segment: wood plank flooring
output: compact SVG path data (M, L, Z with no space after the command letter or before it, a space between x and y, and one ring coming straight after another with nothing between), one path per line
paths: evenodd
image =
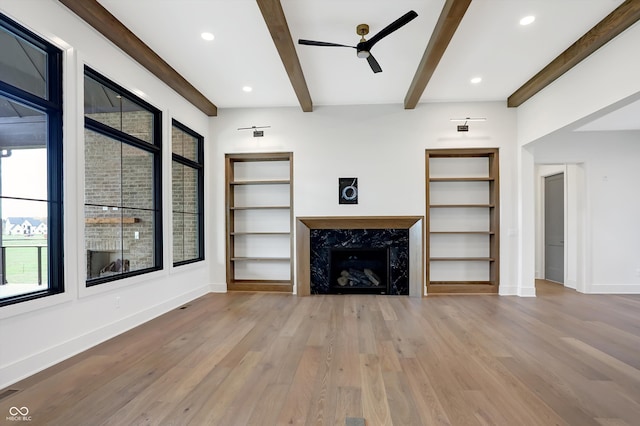
M334 295L301 298L289 295L261 293L210 294L1 391L0 422L19 424L5 419L11 407L29 407L30 425L343 425L363 417L367 426L399 425L637 425L640 417L640 296L583 295L551 283L539 281L537 298L482 296L437 296L421 299L398 296Z

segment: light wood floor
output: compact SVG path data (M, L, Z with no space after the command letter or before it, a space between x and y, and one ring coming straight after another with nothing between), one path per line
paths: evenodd
M609 296L583 295L546 282L538 282L538 298L483 296L437 296L418 300L401 296L314 296L303 298L288 295L247 293L210 294L15 385L10 388L18 391L0 400L0 423L12 407L29 407L32 425L118 425L141 424L178 425L267 425L314 424L345 425L345 417L364 417L368 426L396 425L638 425L640 421L640 296Z

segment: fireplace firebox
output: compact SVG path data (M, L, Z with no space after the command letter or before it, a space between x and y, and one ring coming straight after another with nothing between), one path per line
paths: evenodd
M389 248L331 248L329 254L330 260L329 293L334 294L389 294Z

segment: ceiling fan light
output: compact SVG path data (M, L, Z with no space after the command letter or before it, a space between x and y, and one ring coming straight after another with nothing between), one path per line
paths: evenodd
M367 58L370 56L370 53L371 52L362 50L357 52L357 57L360 58L366 59Z

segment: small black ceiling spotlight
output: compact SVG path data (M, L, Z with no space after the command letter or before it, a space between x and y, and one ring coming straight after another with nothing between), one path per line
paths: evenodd
M270 126L252 126L250 127L238 128L238 130L253 130L253 137L263 137L264 135L264 131L262 130L257 130L259 129L270 128Z
M450 121L455 122L464 122L463 126L462 124L457 126L457 131L460 132L468 132L470 127L466 124L471 121L486 121L486 118L475 118L467 117L465 118L451 118Z

